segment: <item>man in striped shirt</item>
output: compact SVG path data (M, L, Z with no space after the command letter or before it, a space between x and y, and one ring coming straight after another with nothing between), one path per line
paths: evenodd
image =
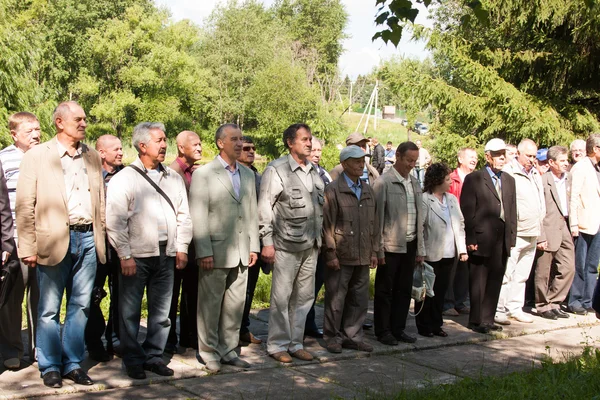
M24 351L20 331L21 331L22 313L21 307L25 291L27 295L27 309L29 344L28 352L31 362L35 361L35 333L39 295L36 276L36 270L21 263L22 279L18 279L16 285L11 292L11 297L5 307L0 308L0 352L4 359L4 366L8 369L19 369L20 361ZM22 159L26 151L40 143L40 123L34 114L27 112L18 112L9 117L9 130L15 143L0 151L0 157L7 185L13 221L15 221L16 188L19 175L19 170ZM14 237L16 243L17 239L17 231L15 222Z

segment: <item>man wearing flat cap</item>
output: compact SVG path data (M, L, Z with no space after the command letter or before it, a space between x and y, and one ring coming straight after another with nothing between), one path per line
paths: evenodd
M371 165L366 162L365 163L362 174L360 178L362 182L366 183L372 186L376 180L380 175L376 169ZM366 153L367 145L369 140L361 134L357 132L353 132L346 139L346 146L356 145L360 148ZM333 180L338 179L343 170L342 164L339 164L330 171L330 175Z
M369 294L369 268L377 268L377 255L380 243L378 221L376 217L376 207L375 194L369 185L360 180L363 171L366 153L357 145L350 145L342 150L339 157L343 170L339 177L326 187L323 214L323 252L326 262L325 275L325 288L324 335L328 351L334 353L341 353L343 348L347 348L370 352L374 348L363 340L363 323L367 315Z
M517 229L515 181L509 174L501 172L505 162L506 145L503 140L496 138L489 141L485 147L486 164L483 168L466 176L461 195L460 204L465 220L466 243L469 254L470 288L470 297L471 307L468 328L479 333L488 333L492 330L503 330L500 326L494 324L494 316L502 284L507 259L511 249L515 246Z

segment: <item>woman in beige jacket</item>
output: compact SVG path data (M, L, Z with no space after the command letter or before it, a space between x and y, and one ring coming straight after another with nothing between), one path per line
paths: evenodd
M434 269L436 277L434 285L434 298L426 297L424 303L415 302L416 324L420 335L428 337L438 336L445 337L449 335L442 329L443 320L442 316L444 296L448 286L451 269L458 256L462 262L468 259L465 242L464 219L457 198L448 192L451 183L450 170L445 164L435 163L427 169L424 180L423 206L424 220L424 238L426 253L425 259Z

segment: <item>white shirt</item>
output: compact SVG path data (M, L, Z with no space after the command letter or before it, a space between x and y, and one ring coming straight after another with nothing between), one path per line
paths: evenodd
M82 147L79 143L74 155L70 156L66 148L57 140L57 146L63 172L69 213L69 220L71 225L91 224L93 221L91 200L88 176L82 154Z
M566 186L566 175L567 174L563 173L561 178L557 178L556 175L552 174L557 191L559 196L561 212L563 213L563 216L567 217L568 215L567 193Z
M157 223L158 239L160 241L164 241L168 240L168 227L165 213L173 211L169 210L165 210L162 205L162 201L158 201L152 208L154 212ZM156 184L160 186L160 181L162 177L162 172L158 169L152 169L146 171L149 178L153 180Z

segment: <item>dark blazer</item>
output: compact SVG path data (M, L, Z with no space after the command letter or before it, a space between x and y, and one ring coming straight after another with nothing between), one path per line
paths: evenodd
M502 196L504 212L504 222L500 218L500 200L495 188L491 177L485 167L466 176L464 182L461 194L460 204L465 220L466 245L477 245L478 249L471 253L476 256L488 257L492 254L492 250L498 241L502 239L505 251L509 254L511 248L516 245L517 224L515 179L507 173L501 173ZM504 231L504 237L499 233Z
M0 238L1 248L0 253L5 251L12 254L15 254L14 230L14 225L10 205L6 180L1 163L0 164Z
M563 213L560 200L556 186L554 182L554 177L551 171L547 171L542 177L546 209L546 214L543 222L541 234L537 241L540 242L547 241L547 251L554 252L558 250L563 240L563 234L562 229L568 229L563 216L565 214L569 215L569 206L571 179L570 173L566 172L566 196L567 210Z

